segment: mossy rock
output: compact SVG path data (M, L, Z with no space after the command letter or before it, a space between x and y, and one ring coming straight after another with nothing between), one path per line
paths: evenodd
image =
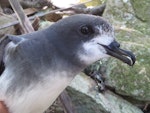
M118 39L121 43L123 48L127 50L131 50L136 56L136 62L134 66L133 67L129 67L129 66L116 59L112 58L110 58L107 62L107 78L106 76L107 85L108 85L115 88L117 92L123 95L125 95L130 96L139 100L150 101L150 43L150 38L146 37L143 36L134 32L129 35L124 35L129 33L125 31L120 31L116 34L118 38ZM129 37L127 38L126 36L127 36Z
M78 113L109 113L107 112L102 110L100 105L93 99L86 95L70 87L67 88L67 89L69 96L70 96L74 106L75 111Z
M140 19L137 17L137 13L141 15L143 8L142 10L140 7L136 6L137 2L141 2L139 1L135 2L136 0L107 0L107 4L106 9L104 13L104 17L108 19L111 22L115 29L116 35L117 40L121 43L122 47L123 48L127 50L131 50L136 56L137 61L133 67L131 67L114 58L110 58L107 62L105 62L107 66L106 77L106 84L110 86L115 88L117 93L121 93L120 94L129 96L139 100L146 101L150 101L150 25L148 21L144 21ZM148 18L144 16L147 16L145 11L143 14L143 19L147 19ZM141 12L136 11L135 13L135 8L139 8L139 11L141 10ZM144 0L146 1L140 1L149 4L148 0Z
M81 73L75 77L71 83L70 86L69 90L67 90L69 95L70 96L75 109L78 113L143 113L141 110L127 101L123 99L119 96L108 90L105 91L100 93L97 88L96 85L95 81L94 81L89 77L86 75L82 73Z
M131 0L131 3L130 0L107 0L106 8L104 14L102 15L106 18L115 26L123 28L130 28L130 30L136 30L138 32L149 35L150 37L150 8L150 4L149 0L140 1L136 0ZM144 3L145 4L144 8L142 7ZM142 2L141 4L139 3Z
M141 1L137 0L130 0L135 13L138 19L139 18L141 21L150 22L150 0L139 0Z

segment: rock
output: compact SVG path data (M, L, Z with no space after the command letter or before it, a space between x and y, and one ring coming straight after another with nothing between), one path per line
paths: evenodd
M123 63L115 59L110 58L106 64L107 70L105 76L106 74L106 84L110 86L115 88L118 93L123 95L130 96L136 99L143 101L150 101L150 69L149 71L150 63L150 59L148 59L150 56L150 45L147 43L150 42L150 38L147 38L143 36L142 38L137 36L138 37L134 37L135 34L130 33L130 36L135 39L128 39L128 41L125 39L121 39L121 37L117 40L121 40L122 44L125 47L123 48L129 49L129 48L135 53L137 60L134 66L132 67L130 67ZM121 34L117 34L118 38L123 33L128 34L128 32L126 32L120 31ZM141 43L142 41L143 43L143 44ZM139 41L136 41L137 40Z
M134 10L135 16L139 19L144 22L150 22L150 1L148 0L143 0L139 1L135 0L131 0L131 3Z
M143 22L144 18L149 18L148 20L150 20L150 18L149 17L144 17L146 16L150 16L150 15L147 15L147 12L150 13L150 10L148 10L150 5L150 4L149 0L140 1L132 0L131 1L135 1L131 3L130 0L109 0L107 2L106 9L103 16L108 19L111 23L117 27L124 29L125 28L129 28L125 30L129 30L137 32L142 34L146 34L150 36L150 25L149 21L144 20ZM147 4L145 7L148 6L147 10L146 8L144 13L144 11L143 11L141 6L140 7L136 7L136 11L137 10L137 8L139 12L135 12L134 13L135 5L133 5L138 3L139 2L140 6L141 5L140 2L146 2L144 3ZM143 15L143 20L138 18L136 15L141 15L139 14L143 14L142 17ZM140 11L142 12L140 13L139 13ZM134 6L134 8L132 7Z
M117 40L121 41L122 48L124 48L133 51L133 52L136 56L137 60L134 66L130 67L123 63L115 59L111 58L106 62L104 64L107 68L105 75L106 75L106 84L114 88L115 88L116 92L122 95L128 96L135 99L142 101L146 101L149 102L150 100L150 43L150 27L147 21L142 21L134 15L136 15L132 7L133 5L135 10L135 6L139 1L135 2L135 0L131 0L132 2L132 6L129 0L108 0L106 9L104 13L104 17L108 19L113 25L115 27ZM147 12L143 12L142 8L141 7L137 7L136 11L140 11L140 8L142 12L137 12L139 15L143 13L143 15L147 16ZM140 2L146 2L150 7L150 2L146 1L142 1ZM147 17L143 17L143 20L147 20Z
M64 110L60 101L59 98L53 103L53 105L48 108L44 113L64 113Z
M125 100L118 96L112 92L108 90L102 93L99 93L96 87L96 85L94 81L89 77L85 75L82 73L81 75L77 75L73 81L72 82L70 86L70 88L67 88L68 93L70 96L74 105L75 105L75 110L79 113L143 113L140 109L134 106Z

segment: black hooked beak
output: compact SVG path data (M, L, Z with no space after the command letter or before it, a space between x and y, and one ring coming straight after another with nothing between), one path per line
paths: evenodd
M126 63L131 66L133 66L136 60L135 56L132 52L125 50L124 50L120 48L119 49L120 45L118 42L114 41L108 46L100 44L100 45L104 47L107 52L107 54L116 58L124 62L125 63Z

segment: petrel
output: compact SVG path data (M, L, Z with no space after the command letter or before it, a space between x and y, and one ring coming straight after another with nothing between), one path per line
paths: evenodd
M135 63L135 56L129 51L124 50L120 49L120 45L115 39L114 31L112 27L106 20L101 17L91 15L83 14L78 14L63 19L57 22L46 29L27 34L16 36L12 35L8 35L0 41L0 48L1 52L0 57L0 74L1 72L0 81L0 100L7 106L9 113L43 113L55 100L60 94L68 85L76 75L89 65L93 63L102 58L110 56L115 57L131 66ZM2 44L5 42L7 44Z

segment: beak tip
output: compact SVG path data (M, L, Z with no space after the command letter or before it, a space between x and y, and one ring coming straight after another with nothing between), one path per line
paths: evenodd
M130 66L133 66L135 64L136 60L136 59L135 55L132 54L129 59L130 63L126 63Z

